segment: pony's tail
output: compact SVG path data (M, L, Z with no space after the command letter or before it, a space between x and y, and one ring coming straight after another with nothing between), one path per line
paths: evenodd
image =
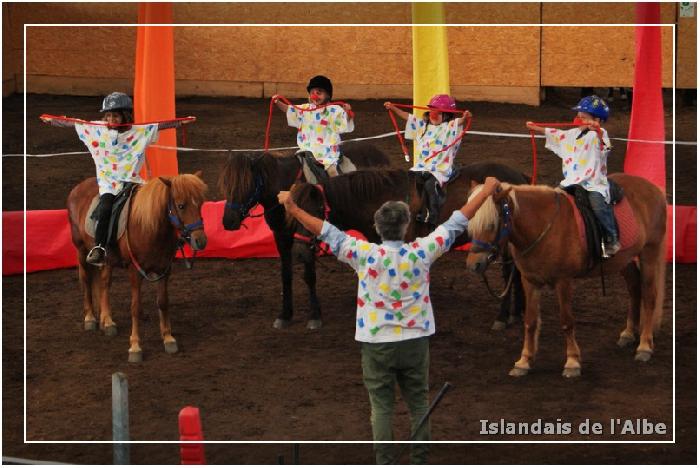
M668 232L665 232L659 244L659 251L657 256L655 268L657 269L656 284L657 293L652 316L654 331L658 331L662 323L663 315L663 308L665 292L666 259L667 247L667 242Z

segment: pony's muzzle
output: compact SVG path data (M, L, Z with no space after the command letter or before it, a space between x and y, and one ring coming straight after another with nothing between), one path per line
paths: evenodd
M469 253L467 257L466 262L467 269L473 273L481 274L481 273L485 272L489 264L489 259L487 254L481 253Z
M207 244L207 239L206 235L203 230L199 231L196 231L192 233L190 241L190 247L195 251L203 250Z

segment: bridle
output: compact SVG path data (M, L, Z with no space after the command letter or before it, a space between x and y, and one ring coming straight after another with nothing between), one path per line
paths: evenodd
M513 260L504 260L507 258L506 251L508 238L512 231L512 216L507 196L501 204L502 219L499 215L499 224L500 228L494 242L485 242L474 239L469 253L488 253L487 260L487 268L500 256L503 260L504 264L511 263L511 270L507 283L503 292L499 294L494 293L489 284L484 270L481 274L483 280L490 294L499 299L505 297L508 293L514 276L515 266ZM541 233L529 246L519 253L519 257L521 258L529 254L543 239L550 230L560 211L560 200L559 193L555 191L556 210L554 215Z
M227 209L240 210L241 214L241 221L248 217L259 217L263 215L250 215L250 211L261 202L261 197L264 186L263 178L260 174L256 174L255 177L254 187L247 199L242 204L234 201L227 201L225 205Z
M176 230L178 234L177 242L176 246L180 251L185 262L187 269L192 269L193 263L185 256L184 249L184 245L191 242L191 237L193 233L199 230L204 230L203 217L193 223L185 224L177 213L174 206L174 202L171 196L168 205L168 218L170 222ZM128 227L131 210L129 207L127 218L127 227L125 231L125 237L127 248L131 262L144 279L150 282L156 282L167 276L171 269L174 256L170 259L170 262L166 268L161 274L147 273L136 259L130 246L128 235ZM193 251L193 260L196 256L196 251Z

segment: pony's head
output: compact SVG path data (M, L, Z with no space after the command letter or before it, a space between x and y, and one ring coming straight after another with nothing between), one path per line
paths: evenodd
M237 153L231 152L219 178L219 189L226 202L222 221L225 230L239 230L244 219L249 216L250 210L260 202L263 194L265 179L263 159L264 155L257 153Z
M291 191L295 203L302 209L311 215L320 219L328 219L329 208L323 186L306 183L302 183L294 186ZM312 233L306 229L303 225L289 216L287 221L290 225L293 231L294 241L292 252L293 257L300 262L306 263L314 260L315 255L319 247L318 242Z
M206 247L207 239L204 229L201 209L204 202L207 187L201 178L201 170L194 174L183 174L170 178L160 177L160 181L169 188L168 214L171 222L180 233L181 237L186 240L194 251L202 250Z
M468 231L472 244L466 260L467 268L471 271L477 273L483 273L490 264L497 259L507 246L507 241L512 225L512 215L516 208L514 195L510 195L512 188L508 183L503 183L499 192L487 198L469 222ZM469 200L473 199L482 189L483 185L477 185L471 192Z

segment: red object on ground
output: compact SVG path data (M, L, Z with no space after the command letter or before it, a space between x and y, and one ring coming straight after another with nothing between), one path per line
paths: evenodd
M636 5L637 26L635 28L636 47L633 98L628 138L642 140L665 141L663 100L662 95L662 63L661 26L647 26L642 24L660 24L660 3L638 3ZM624 173L645 177L666 192L665 145L661 143L649 143L628 141L624 165Z
M175 118L175 93L174 62L173 21L172 2L154 3L140 2L139 6L138 19L139 24L162 24L171 26L137 26L136 58L134 88L134 116L137 121L170 120ZM178 174L177 151L157 148L148 148L146 154L150 177L165 176L173 176ZM165 146L177 146L175 129L169 129L159 133L157 144ZM147 168L145 164L140 174L144 179L148 179Z
M187 406L180 411L178 419L179 425L180 441L204 441L199 409L197 407ZM204 444L187 443L185 444L180 444L180 450L181 464L206 464L204 453Z
M244 223L249 229L243 228L237 231L225 231L221 223L225 201L205 203L202 210L207 241L206 249L197 253L197 258L248 258L277 257L278 255L272 234L262 217L247 218ZM77 254L71 240L70 227L66 210L39 210L27 212L27 272L73 267L77 266ZM23 272L23 211L4 211L2 237L3 275L19 274ZM695 263L697 256L697 211L695 206L676 206L676 261L680 263ZM672 262L673 242L673 206L668 206L668 249L667 260ZM262 207L257 207L251 214L262 214ZM186 246L186 254L189 258L193 253ZM456 250L468 250L467 245ZM349 232L357 237L359 233Z

